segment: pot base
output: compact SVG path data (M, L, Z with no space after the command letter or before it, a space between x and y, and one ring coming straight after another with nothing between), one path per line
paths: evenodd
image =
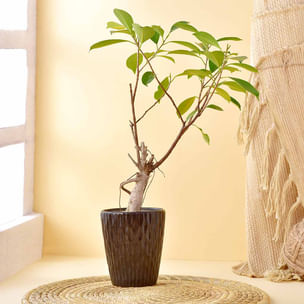
M163 242L165 218L165 210L158 208L143 208L138 212L125 212L125 209L116 208L118 209L109 209L101 211L101 218L106 254L111 280L113 285L121 287L136 287L151 286L156 284L158 276Z

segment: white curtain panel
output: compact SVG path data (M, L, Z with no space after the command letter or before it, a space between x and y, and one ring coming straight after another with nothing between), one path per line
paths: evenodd
M290 269L286 269L285 263L282 253L286 238L292 227L304 218L304 68L304 0L254 0L254 10L252 24L252 64L259 68L259 73L253 76L251 81L261 91L259 100L252 96L248 96L242 111L238 137L240 142L244 143L247 156L247 182L246 201L248 248L248 262L234 267L234 271L239 274L255 277L268 277L273 280L282 280L301 279L301 275L293 273Z

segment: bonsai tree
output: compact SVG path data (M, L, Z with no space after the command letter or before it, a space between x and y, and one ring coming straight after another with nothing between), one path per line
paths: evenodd
M120 23L111 21L106 24L112 34L120 34L126 36L126 39L111 39L99 41L91 46L90 50L96 49L120 43L127 43L134 46L135 52L127 58L126 65L134 74L134 82L129 84L131 109L131 115L130 126L135 145L136 157L129 156L138 171L120 184L120 189L129 194L129 203L126 211L140 211L148 185L149 180L153 173L166 161L189 128L194 127L200 131L204 140L209 144L211 138L196 124L207 108L219 111L223 111L222 107L211 103L214 94L219 95L227 101L241 109L241 104L224 89L228 88L233 91L254 94L257 98L260 94L250 83L243 79L231 76L233 72L238 72L242 69L258 72L253 66L243 63L247 56L240 56L231 50L231 45L226 41L241 41L239 37L225 37L218 39L206 32L198 30L188 22L184 21L175 22L167 33L160 25L142 26L134 22L132 16L124 10L114 8L114 13ZM176 138L169 145L165 154L156 158L140 137L139 132L140 125L149 112L157 108L161 101L165 96L169 101L180 122L180 128L177 132ZM175 75L168 70L168 76L161 80L154 66L154 62L159 59L166 59L175 64L175 56L191 56L197 59L197 64ZM181 77L186 81L198 78L198 84L197 91L181 102L173 98L170 92L174 86L175 80ZM143 113L138 114L136 110L136 99L139 85L147 86L155 82L156 88L151 104ZM189 31L189 37L187 41L170 39L174 31ZM126 185L131 183L135 184L131 191L127 189ZM172 50L172 46L178 47Z

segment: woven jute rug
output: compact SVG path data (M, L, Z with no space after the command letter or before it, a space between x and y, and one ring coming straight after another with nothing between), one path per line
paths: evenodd
M132 288L126 288L114 287L111 283L109 277L93 277L74 279L61 281L41 286L29 292L22 300L22 304L38 304L42 303L63 304L83 304L88 303L93 304L97 303L102 304L171 304L209 303L234 304L266 304L270 303L268 295L261 290L250 285L238 282L218 279L198 277L180 276L160 276L157 285L153 286Z

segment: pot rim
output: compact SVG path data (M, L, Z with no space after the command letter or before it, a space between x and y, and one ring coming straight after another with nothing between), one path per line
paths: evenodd
M166 211L162 208L152 207L142 207L140 211L136 211L126 212L126 208L115 208L105 209L101 211L101 214L136 214L149 213L164 212Z

